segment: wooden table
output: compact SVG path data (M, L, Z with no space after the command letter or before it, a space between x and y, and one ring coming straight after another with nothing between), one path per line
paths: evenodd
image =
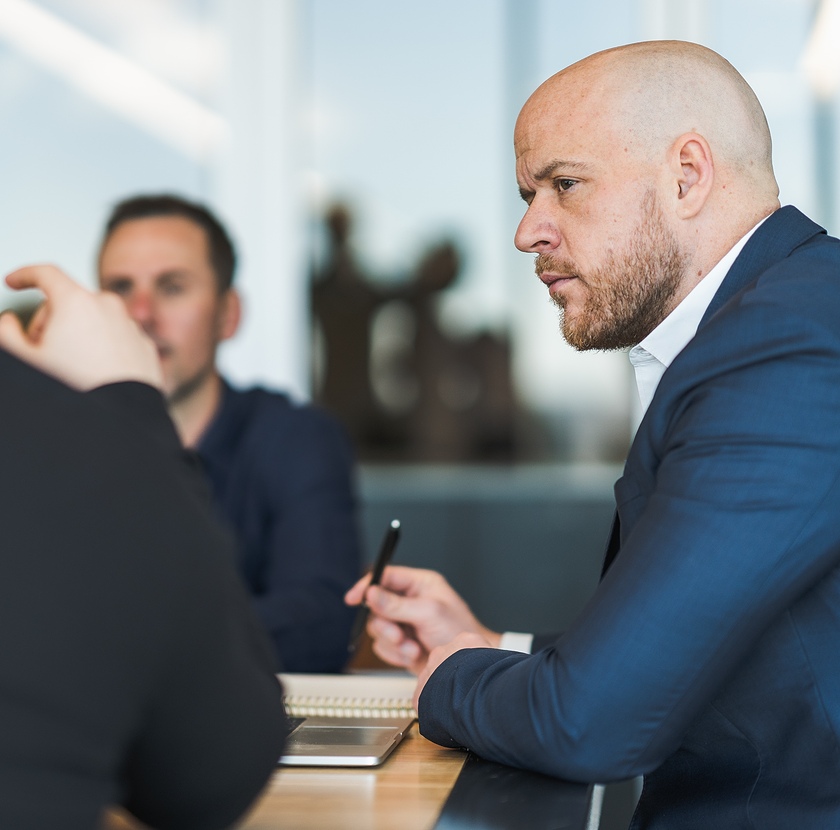
M443 749L420 736L415 723L408 735L382 766L374 768L355 769L284 767L274 774L252 810L238 826L237 830L392 830L431 830L466 758L466 752ZM120 811L112 811L106 820L102 830L141 830L142 826Z

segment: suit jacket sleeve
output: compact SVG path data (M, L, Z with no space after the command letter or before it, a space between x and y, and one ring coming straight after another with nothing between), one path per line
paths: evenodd
M791 281L768 271L759 290L744 293L713 318L668 369L639 433L616 491L622 530L621 551L580 618L552 647L530 656L480 649L457 652L441 665L428 682L418 704L421 732L438 743L468 747L487 758L575 780L612 780L648 773L674 752L688 728L750 655L773 647L764 636L785 611L836 568L840 559L840 429L840 353L837 290L825 291L824 279L836 280L835 264L800 258L795 303L791 298Z

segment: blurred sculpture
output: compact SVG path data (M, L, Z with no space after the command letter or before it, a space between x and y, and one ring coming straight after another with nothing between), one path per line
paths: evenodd
M337 204L330 209L325 218L327 237L327 255L323 266L315 276L312 288L312 307L323 339L324 367L316 397L317 401L341 420L348 431L362 460L371 448L389 445L389 431L393 431L393 426L388 424L388 416L376 399L369 370L374 316L387 297L364 277L357 265L350 242L352 217L348 206Z
M415 406L410 414L410 456L416 460L451 461L511 460L514 450L514 422L515 404L510 375L510 349L507 339L487 332L468 338L455 338L440 327L437 309L439 296L455 284L461 265L460 255L454 243L446 240L428 250L421 259L404 291L404 297L413 314L415 333L410 372L417 381L419 392Z
M316 393L318 402L338 416L349 430L362 460L435 462L508 461L516 456L515 426L517 407L510 374L510 345L506 337L486 332L460 339L441 328L438 311L440 297L455 284L461 269L461 255L453 240L445 240L427 249L404 282L375 283L364 274L353 254L350 237L353 219L346 205L334 205L324 217L329 251L314 277L312 291L313 312L323 338L325 366Z

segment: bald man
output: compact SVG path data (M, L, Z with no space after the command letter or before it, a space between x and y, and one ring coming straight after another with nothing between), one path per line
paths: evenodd
M766 120L754 93L730 64L709 49L679 41L633 44L593 55L550 78L527 100L515 128L516 174L527 209L516 234L517 248L536 255L536 273L561 311L563 335L578 350L629 348L645 413L616 489L617 510L600 585L583 613L563 636L543 638L494 633L482 625L438 573L394 567L387 571L381 589L358 583L346 597L351 604L365 599L374 612L368 625L379 656L419 672L417 699L422 734L443 745L468 747L490 759L578 781L607 781L645 775L645 786L631 827L635 830L840 828L840 315L840 244L793 207L780 208Z

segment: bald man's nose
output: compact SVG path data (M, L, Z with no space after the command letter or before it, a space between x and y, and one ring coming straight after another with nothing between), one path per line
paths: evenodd
M561 239L561 235L554 219L548 211L542 209L533 202L529 206L518 227L515 236L515 245L521 252L540 253L553 250L559 246Z

